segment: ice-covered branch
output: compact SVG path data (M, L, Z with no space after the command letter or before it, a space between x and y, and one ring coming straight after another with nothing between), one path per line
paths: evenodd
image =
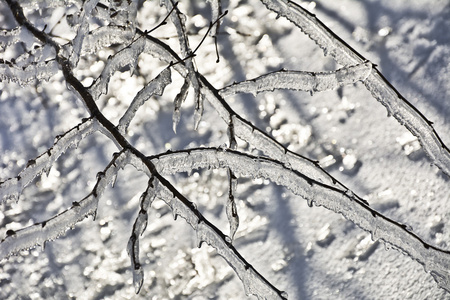
M54 75L58 72L58 64L55 60L51 60L47 61L30 64L25 67L17 67L14 63L0 59L0 81L13 82L17 83L22 86L29 85L37 81L45 80L47 81Z
M358 65L346 67L330 72L316 72L294 71L283 70L266 74L256 78L236 83L219 90L219 94L224 98L239 93L251 93L255 95L262 92L269 91L273 91L276 89L286 89L304 91L312 93L336 89L341 86L355 83L359 81L364 81L371 72L372 66L371 62Z
M364 83L375 99L377 99L398 122L406 127L411 133L417 137L426 152L437 166L450 177L450 150L444 143L434 129L431 122L415 107L403 97L381 73L375 66ZM325 55L330 55L340 64L345 66L359 64L363 63L367 61L364 57L352 48L327 27L313 14L294 2L287 0L261 0L269 9L286 18L297 26L314 41L315 41L324 52Z
M176 28L179 40L180 47L182 55L187 58L185 62L188 71L188 75L190 80L190 84L194 90L195 107L194 112L194 128L197 129L201 119L203 112L204 108L203 103L203 99L200 94L200 87L193 62L192 56L192 51L190 47L185 25L186 16L179 10L177 6L172 3L172 0L162 0L162 2L166 7L168 11L174 10L174 13L170 14L171 21L172 21Z
M170 67L163 70L157 77L152 80L141 89L135 97L130 105L122 117L119 121L118 130L123 134L125 133L130 123L134 117L136 112L151 96L156 95L161 96L166 86L171 83L171 74Z
M78 29L75 37L72 43L72 51L69 60L72 66L75 67L78 63L81 53L83 42L85 38L89 32L89 24L88 20L91 12L100 0L89 0L84 3L83 8L80 15Z
M161 96L163 92L165 87L172 82L171 76L170 67L166 68L140 90L134 98L127 110L119 121L118 130L123 134L125 133L130 123L133 119L136 112L151 96L156 95Z
M270 157L279 160L288 165L295 170L300 170L312 178L317 178L321 181L341 188L342 192L349 189L319 166L317 162L289 150L274 139L247 121L235 112L228 104L219 93L209 82L205 77L198 73L197 74L201 84L201 94L205 97L218 113L221 118L227 123L233 134L244 140ZM163 42L150 36L146 36L149 49L148 53L168 62L181 60L175 52ZM176 69L182 76L187 78L187 71L184 64L176 64ZM137 28L137 32L143 35L145 34ZM355 194L358 199L365 201L360 197Z
M6 258L12 255L18 254L19 251L29 249L39 245L44 247L45 242L56 239L77 223L89 216L93 216L95 219L99 199L109 183L114 181L118 171L129 163L129 152L126 150L115 154L113 158L104 171L97 174L97 182L91 193L81 200L77 202L73 202L71 207L52 218L17 231L8 230L6 237L0 243L0 259Z
M424 266L425 271L432 275L440 287L450 291L450 252L434 247L421 239L406 226L391 219L371 208L364 202L356 198L351 191L344 192L336 187L325 184L300 172L287 167L278 161L268 158L254 156L228 149L214 148L198 148L162 154L151 157L159 171L163 174L172 174L178 172L187 172L200 168L228 168L238 176L267 179L277 184L284 186L307 201L309 206L315 204L341 214L347 219L372 234L373 240L381 240L392 245Z
M75 4L80 7L82 6L83 2L83 0L60 0L56 1L52 0L21 0L20 5L24 8L37 9L63 7L69 6Z
M4 50L5 49L9 46L14 44L21 40L21 37L22 29L20 26L9 30L5 29L0 30L0 48Z
M54 145L45 152L34 159L29 160L25 169L19 173L17 177L12 178L0 183L0 200L4 201L10 199L14 201L17 201L24 188L36 177L40 175L43 172L49 172L53 164L58 158L62 154L70 147L73 146L77 147L80 141L97 130L96 119L89 118L84 121L62 135L57 137Z
M239 226L239 217L237 212L237 208L235 198L235 194L237 183L237 179L232 170L230 169L227 170L229 182L228 193L228 198L226 206L226 212L229 224L230 224L230 237L232 241L236 232Z
M101 75L97 78L89 90L95 100L99 98L101 94L106 94L108 91L108 87L109 81L112 75L117 71L126 66L129 66L131 74L133 73L138 61L138 58L144 49L145 45L145 38L140 37L125 48L108 58L106 65L102 71Z

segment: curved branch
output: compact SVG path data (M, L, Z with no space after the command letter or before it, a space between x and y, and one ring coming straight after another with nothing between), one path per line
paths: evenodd
M412 134L416 136L424 149L435 165L441 169L444 173L450 176L450 150L441 139L433 127L431 122L414 106L403 97L381 73L375 66L368 77L364 82L365 86L371 93L373 97L386 107L388 114L393 116L399 123L407 128ZM367 61L364 57L346 43L321 22L316 16L294 2L287 0L260 0L269 9L286 18L298 27L323 50L325 55L330 55L340 64L345 66L363 63Z
M97 182L91 193L78 202L74 202L70 208L47 220L22 229L17 231L8 230L6 237L0 243L0 259L6 258L12 255L18 254L19 251L29 249L39 245L43 247L47 241L53 240L64 234L69 228L73 228L75 224L83 220L87 217L91 215L95 218L99 199L109 183L113 182L120 168L125 167L129 162L129 155L128 151L122 151L115 155L104 171L97 174Z
M95 119L90 118L84 120L79 124L60 136L57 136L54 145L45 152L34 159L29 160L27 165L24 170L21 171L17 177L8 179L3 182L0 182L0 200L4 202L8 200L18 201L19 197L23 190L32 180L43 172L49 172L53 164L59 157L62 154L70 147L74 145L77 147L80 141L97 130L97 124Z
M450 292L450 251L443 250L429 244L424 241L414 233L405 225L397 222L377 211L355 197L351 190L346 192L307 176L300 172L289 168L278 161L269 158L253 156L248 154L228 149L214 148L197 148L156 155L151 157L159 172L163 174L172 174L178 172L187 172L200 168L229 168L234 174L247 177L268 179L277 184L284 186L307 201L310 206L314 203L318 206L322 206L343 216L371 234L374 241L378 239L390 244L424 266L425 271L432 275L440 287Z

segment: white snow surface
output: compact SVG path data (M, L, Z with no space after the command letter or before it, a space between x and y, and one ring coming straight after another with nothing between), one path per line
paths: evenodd
M139 241L140 261L145 276L140 293L136 295L127 244L140 209L140 197L147 187L148 177L130 166L119 171L113 187L108 186L100 199L95 221L88 217L56 240L0 261L0 299L246 299L245 288L230 266L206 242L198 249L197 233L181 218L176 219L168 206L158 196L148 210L148 225ZM387 114L386 109L358 82L335 90L315 93L281 90L254 95L246 94L225 98L232 109L292 151L318 161L323 168L358 195L367 200L372 208L400 223L406 224L428 244L450 251L450 231L449 224L450 178L433 165L414 136ZM450 299L450 294L440 288L419 263L380 242L373 242L370 235L340 215L321 207L309 207L305 200L267 180L239 177L234 196L240 223L232 243L245 259L278 289L287 292L289 299ZM396 89L429 119L445 144L450 145L450 5L447 0L349 0L323 1L296 1L311 11L340 37L377 67ZM207 37L193 59L195 66L217 89L282 69L312 72L330 72L341 68L293 24L269 11L257 0L222 0L223 10L230 10L221 23L217 37L220 59L217 64L213 38ZM59 72L48 80L24 87L16 83L0 82L0 181L17 176L27 164L52 146L55 138L79 124L88 114L83 105L67 87ZM60 156L48 173L37 177L24 191L18 202L0 204L0 239L10 230L15 230L44 221L65 210L88 195L97 181L97 173L103 171L118 150L113 142L98 132L84 138L78 145ZM228 142L227 125L207 100L198 130L194 130L195 99L192 89L183 105L176 135L172 129L174 100L185 80L172 69L172 81L160 96L150 98L138 110L125 135L132 145L147 155L202 146L221 147ZM218 228L229 236L229 225L226 212L229 179L227 169L199 169L166 177ZM101 111L116 125L137 93L168 65L147 54L141 54L134 72L113 73L106 92L97 102ZM180 1L177 7L188 15L186 25L191 47L195 48L205 34L211 17L210 5L199 1ZM88 87L100 74L113 50L106 48L92 55L81 55L75 75ZM154 28L166 15L166 10L155 1L145 1L138 10L136 26L142 30ZM179 44L175 29L170 21L152 33L179 52ZM29 13L40 29L47 22L54 24L48 8ZM17 28L4 2L0 2L0 28ZM0 51L0 58L11 60L22 47L17 45ZM238 150L260 154L238 138ZM55 26L53 33L61 36L68 27L63 24ZM35 18L40 12L48 18Z

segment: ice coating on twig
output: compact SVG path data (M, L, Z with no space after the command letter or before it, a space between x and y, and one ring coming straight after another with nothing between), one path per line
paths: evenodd
M157 182L155 182L154 177L150 177L146 191L141 195L140 200L140 210L136 219L134 223L132 233L128 242L127 249L128 254L130 257L133 275L133 283L135 287L135 293L138 294L142 286L144 278L144 272L141 266L139 258L139 236L141 236L145 230L147 226L148 219L148 215L147 211L155 198L156 194L155 192L156 188Z
M53 48L47 44L44 45L39 47L35 47L31 50L24 53L15 59L14 64L16 66L19 68L26 68L27 66L41 62L54 60L55 56L55 52Z
M112 25L108 25L94 29L85 37L85 41L82 48L82 54L90 53L94 53L101 49L108 47L114 44L127 44L133 36L131 31L126 27Z
M378 69L374 67L364 83L366 87L377 100L387 109L389 114L396 118L399 123L403 125L413 134L417 137L427 154L440 169L450 177L450 150L443 142L434 129L431 122L403 97L383 76ZM297 26L323 49L325 55L330 55L340 64L345 66L363 63L367 60L349 46L328 28L315 16L299 5L291 1L281 0L261 0L269 9L275 12L280 16L285 17Z
M217 36L220 26L220 22L219 18L221 14L221 0L207 0L207 2L209 2L211 6L211 10L212 14L211 19L215 21L216 20L218 20L213 26L210 32L210 36L214 36L213 37Z
M134 35L136 24L135 20L137 13L138 1L134 0L122 0L118 1L109 1L109 9L111 13L109 17L110 22L115 25L129 27Z
M21 39L20 35L22 31L22 27L17 27L9 30L5 29L0 30L0 47L1 49L5 49L9 46L14 44L21 40Z
M24 8L40 9L45 8L50 8L61 7L73 4L75 4L80 7L82 6L83 2L82 0L60 0L56 1L52 0L20 0L20 5Z
M24 188L36 177L40 175L43 172L49 172L51 167L61 154L63 154L69 147L73 146L77 147L80 141L97 130L95 119L87 119L62 135L57 137L54 145L42 154L34 159L30 159L25 169L19 173L17 177L8 179L5 181L0 183L0 200L4 201L10 199L14 201L17 201Z
M371 62L343 68L330 72L317 72L289 71L283 70L266 74L259 77L230 85L218 91L223 98L239 93L251 93L255 95L262 92L269 91L273 91L277 89L286 89L303 91L307 91L311 93L336 89L343 85L355 83L359 81L364 81L371 72L372 66Z
M375 238L391 245L405 253L424 266L425 270L432 275L441 287L450 292L450 252L439 249L428 244L422 240L406 226L387 217L371 208L365 203L355 197L354 193L348 190L344 192L332 186L322 183L299 172L288 168L278 161L263 157L258 157L231 150L227 150L215 148L188 149L189 154L182 160L183 164L177 165L173 164L170 156L179 155L184 151L163 154L159 155L152 160L162 171L179 172L185 172L199 168L229 168L235 175L256 178L264 178L272 181L287 188L310 203L314 203L340 214L363 229L371 233ZM170 168L161 168L160 165L172 164Z
M139 55L141 54L144 49L145 45L145 38L141 37L134 41L130 45L118 52L113 56L108 58L106 65L101 74L96 80L90 88L90 91L94 99L98 99L101 94L106 94L108 91L108 86L110 78L115 72L126 66L130 66L130 72L133 73L138 60Z
M145 53L164 61L168 63L174 63L180 60L176 53L171 50L167 45L163 43L159 40L151 36L146 34L138 29L137 31L141 36L145 37L146 41L144 52ZM186 67L182 63L177 63L172 66L180 75L186 78L188 71Z
M38 81L44 80L48 81L50 78L58 72L58 63L54 60L29 64L25 67L19 67L12 63L11 62L0 59L0 81L13 82L17 83L22 86L26 86Z
M97 177L97 182L94 188L90 194L80 201L74 202L71 207L50 219L44 221L14 232L6 236L0 243L0 259L2 259L16 254L20 251L30 249L38 245L43 245L47 241L54 240L63 234L77 223L83 220L90 215L95 216L97 209L99 199L115 174L122 168L129 163L129 158L128 151L123 151L116 155L103 172L100 172Z
M154 95L158 95L161 96L166 86L171 83L171 71L169 66L163 70L158 76L145 85L137 94L128 108L122 117L119 121L118 130L119 128L120 133L124 134L138 109L149 99Z

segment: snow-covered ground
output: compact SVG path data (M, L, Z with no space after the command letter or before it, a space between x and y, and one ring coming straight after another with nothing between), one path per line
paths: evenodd
M208 245L197 248L196 234L181 217L175 221L169 207L161 200L155 200L149 212L149 224L140 242L141 260L146 275L139 295L134 294L133 277L126 248L139 207L139 197L146 188L148 177L129 166L119 173L114 188L108 188L101 199L96 219L88 218L57 240L0 262L0 299L245 299L244 285L221 257ZM431 245L450 250L449 208L450 178L438 169L421 149L418 141L385 110L360 83L318 93L279 91L226 98L229 105L239 114L293 151L318 161L327 171L368 202L372 208L400 223L409 225L417 235ZM441 289L420 264L399 252L371 239L371 235L337 214L322 207L308 207L305 200L266 180L239 178L235 195L240 222L233 244L246 260L277 288L287 292L290 299L450 299L450 294ZM450 145L450 7L448 0L372 0L302 1L302 3L340 37L379 68L396 89L429 119L445 144ZM331 71L341 68L294 25L266 9L259 1L222 0L223 8L228 10L218 38L221 62L217 63L213 39L207 37L194 58L197 69L217 88L283 68L306 71ZM0 180L15 177L34 158L52 146L55 137L75 126L88 115L82 103L68 90L60 72L49 81L23 88L16 84L0 83ZM48 174L37 178L25 190L17 204L2 204L0 211L0 235L50 218L85 197L95 185L97 172L105 169L117 147L101 133L95 133L61 156ZM173 77L163 96L151 98L138 112L126 137L134 146L147 155L200 146L222 146L228 143L227 127L208 102L197 132L193 129L194 101L191 95L183 105L176 135L172 129L173 100L184 81L173 71ZM227 170L204 169L167 177L187 198L196 203L200 212L227 235L229 231L225 209L228 196ZM137 74L117 73L112 77L108 94L97 101L103 112L115 125L138 91L165 67L164 63L147 55L141 55ZM206 32L211 13L204 1L180 1L180 10L186 13L191 47L195 48ZM111 50L105 50L83 58L75 75L87 86L99 75ZM154 28L167 12L154 1L145 1L137 15L141 30ZM175 28L170 23L151 33L179 51ZM63 9L44 10L39 26L48 23L49 31L64 13ZM5 3L0 2L0 28L15 27ZM21 46L0 53L0 58L11 60ZM53 34L64 35L65 26L56 25ZM246 143L238 140L239 149L251 151ZM32 41L23 34L29 48Z

